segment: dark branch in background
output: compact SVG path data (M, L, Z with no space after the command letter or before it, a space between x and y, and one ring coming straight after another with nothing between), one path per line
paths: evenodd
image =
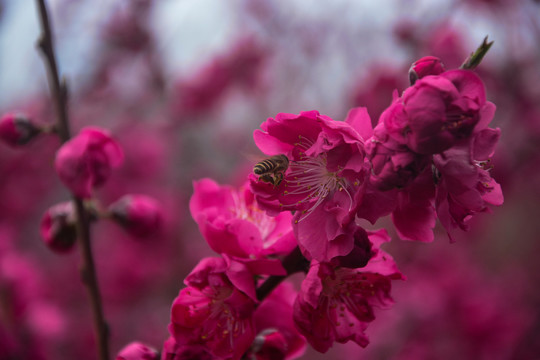
M81 279L88 291L94 318L94 325L97 337L97 342L99 359L104 360L109 360L109 347L108 343L109 335L108 327L104 317L102 302L95 269L90 240L90 217L84 206L82 198L72 196L77 214L77 228L82 261L81 268ZM37 0L38 9L41 25L42 33L38 42L38 46L42 53L46 64L50 89L57 113L56 130L63 144L71 138L67 110L67 87L65 79L60 82L57 63L54 52L52 32L47 11L44 0Z
M306 272L309 268L309 262L302 254L299 248L297 246L290 254L286 256L282 262L283 266L287 272L287 276L270 276L256 291L257 298L260 302L265 298L288 276L297 272Z
M459 68L464 69L472 70L476 68L481 62L483 58L489 50L494 41L488 42L488 36L486 36L483 41L481 45L476 49L476 51L471 54Z

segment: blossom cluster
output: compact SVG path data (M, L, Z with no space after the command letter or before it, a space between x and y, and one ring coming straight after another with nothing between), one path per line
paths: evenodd
M382 216L391 215L395 228L402 239L428 242L434 239L433 229L437 218L447 231L451 241L454 228L467 229L467 221L477 213L489 211L488 205L500 205L503 201L501 188L490 175L490 160L501 131L487 127L494 116L495 106L486 100L484 85L480 77L470 70L459 69L446 71L438 57L425 57L414 63L410 71L411 85L400 95L396 92L390 106L383 111L374 129L366 108L353 108L344 121L337 121L316 111L289 114L281 113L265 122L254 133L255 144L269 157L257 165L245 184L239 189L219 184L208 178L194 182L194 193L190 202L190 211L209 247L221 256L202 259L184 281L185 286L172 304L169 340L165 344L163 359L189 358L240 359L247 354L254 359L294 359L304 351L306 341L316 350L324 353L335 343L353 342L365 348L369 342L365 330L375 318L375 310L387 308L393 303L391 295L391 280L405 279L392 257L380 247L391 240L386 230L369 230L359 225L362 218L374 224ZM298 291L284 278L296 272L305 272L305 277Z
M181 26L179 41L163 43L161 13L169 4L149 1L127 2L103 18L92 46L93 61L84 63L85 76L68 73L68 108L73 138L59 147L53 102L45 92L34 93L22 104L13 103L11 94L1 99L9 111L0 121L0 187L0 358L95 358L96 343L105 339L119 360L162 359L276 359L313 358L313 351L326 353L324 358L534 358L539 351L534 319L538 318L538 292L532 285L537 269L533 208L538 202L538 113L538 60L528 28L539 20L505 23L504 13L524 21L526 1L492 3L456 0L442 19L417 8L417 21L398 17L373 32L372 23L343 18L341 9L326 8L322 16L295 17L294 4L248 3L227 4L228 13L240 12L242 35L224 40L219 51L197 48L196 60L186 66L190 47L182 38L193 36ZM493 32L498 48L509 50L489 58L477 73L464 69L446 71L439 58L452 69L461 65L470 46L466 27L452 28L475 3L475 16L494 14L502 32L518 36L506 39ZM82 203L89 224L106 326L96 330L84 286L89 282L83 259L72 251L82 229L79 203L66 200L67 190ZM255 142L266 156L246 164L243 150L253 145L249 134L269 109L313 109L322 110L272 116L255 133ZM57 23L60 48L79 34L70 27L78 11L69 11L70 21ZM501 188L492 178L503 184L508 205L480 223L475 215L503 202ZM418 58L423 54L433 54L414 63L408 75L402 60ZM427 245L442 232L458 243L449 247L445 239ZM483 81L499 110L492 124L494 105L487 101ZM383 44L394 35L390 64ZM506 128L493 161L492 154L501 132L493 124ZM169 45L182 47L181 61L172 56ZM215 24L190 17L189 26ZM355 36L359 26L377 38ZM475 230L467 235L455 230L471 227ZM298 74L319 73L322 67L329 70L307 78ZM5 37L10 38L11 22L7 21ZM416 242L390 241L390 236ZM14 13L9 5L0 16ZM360 3L348 1L351 12ZM207 242L199 242L196 227ZM133 237L156 241L133 241ZM185 221L190 211L194 221Z

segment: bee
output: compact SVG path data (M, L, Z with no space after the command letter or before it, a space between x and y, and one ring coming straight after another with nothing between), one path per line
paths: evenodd
M276 187L280 185L284 177L284 172L288 169L289 163L289 159L284 155L276 155L261 161L254 166L253 171L255 175L259 175L259 181L271 183Z

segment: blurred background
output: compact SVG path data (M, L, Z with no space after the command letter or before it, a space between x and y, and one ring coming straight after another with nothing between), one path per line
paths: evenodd
M503 130L494 160L493 176L502 185L506 204L472 220L470 232L462 233L452 245L438 227L435 243L425 244L399 241L388 220L381 219L374 228L386 227L395 239L386 247L408 280L393 285L394 308L380 312L367 330L372 343L366 348L337 344L324 356L309 349L303 359L540 359L540 347L540 137L540 2L529 0L499 0L381 1L339 0L325 3L302 0L200 0L196 1L150 0L49 0L60 72L69 80L69 112L73 133L90 124L109 129L124 148L126 161L96 195L104 207L128 192L154 195L164 205L166 220L162 234L148 240L133 239L114 224L101 221L92 228L92 239L106 314L111 326L111 349L113 353L135 339L160 349L168 334L169 310L185 276L202 256L212 255L188 212L193 180L209 177L223 184L241 185L259 155L251 135L265 119L281 112L317 111L342 121L351 107L366 106L374 124L391 101L393 90L402 91L408 86L408 69L414 61L425 55L439 56L448 69L457 68L488 34L494 44L477 71L486 84L488 99L498 106L492 126ZM79 278L77 250L63 256L49 251L39 236L40 217L52 205L70 198L52 169L58 139L44 135L24 148L12 149L0 143L0 359L95 359L94 338L88 298ZM55 122L44 64L35 46L40 30L34 0L0 0L0 113L19 110L42 124Z

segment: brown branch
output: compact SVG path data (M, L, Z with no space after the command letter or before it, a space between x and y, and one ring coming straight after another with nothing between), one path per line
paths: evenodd
M98 285L95 266L91 248L90 225L90 217L85 207L81 198L72 195L78 219L77 224L79 243L82 261L81 268L81 279L86 287L89 294L94 320L94 325L96 333L99 359L104 360L109 360L109 330L104 315L100 291ZM38 45L43 55L46 64L50 91L54 101L57 114L56 130L63 144L70 139L70 133L67 109L67 87L65 79L60 81L58 69L53 46L53 40L51 28L47 11L44 0L37 0L38 9L42 32Z
M290 254L286 256L282 262L283 266L287 272L287 276L270 276L256 291L257 298L260 302L269 295L286 277L298 272L302 271L306 272L309 268L309 262L302 254L299 248L297 246Z

